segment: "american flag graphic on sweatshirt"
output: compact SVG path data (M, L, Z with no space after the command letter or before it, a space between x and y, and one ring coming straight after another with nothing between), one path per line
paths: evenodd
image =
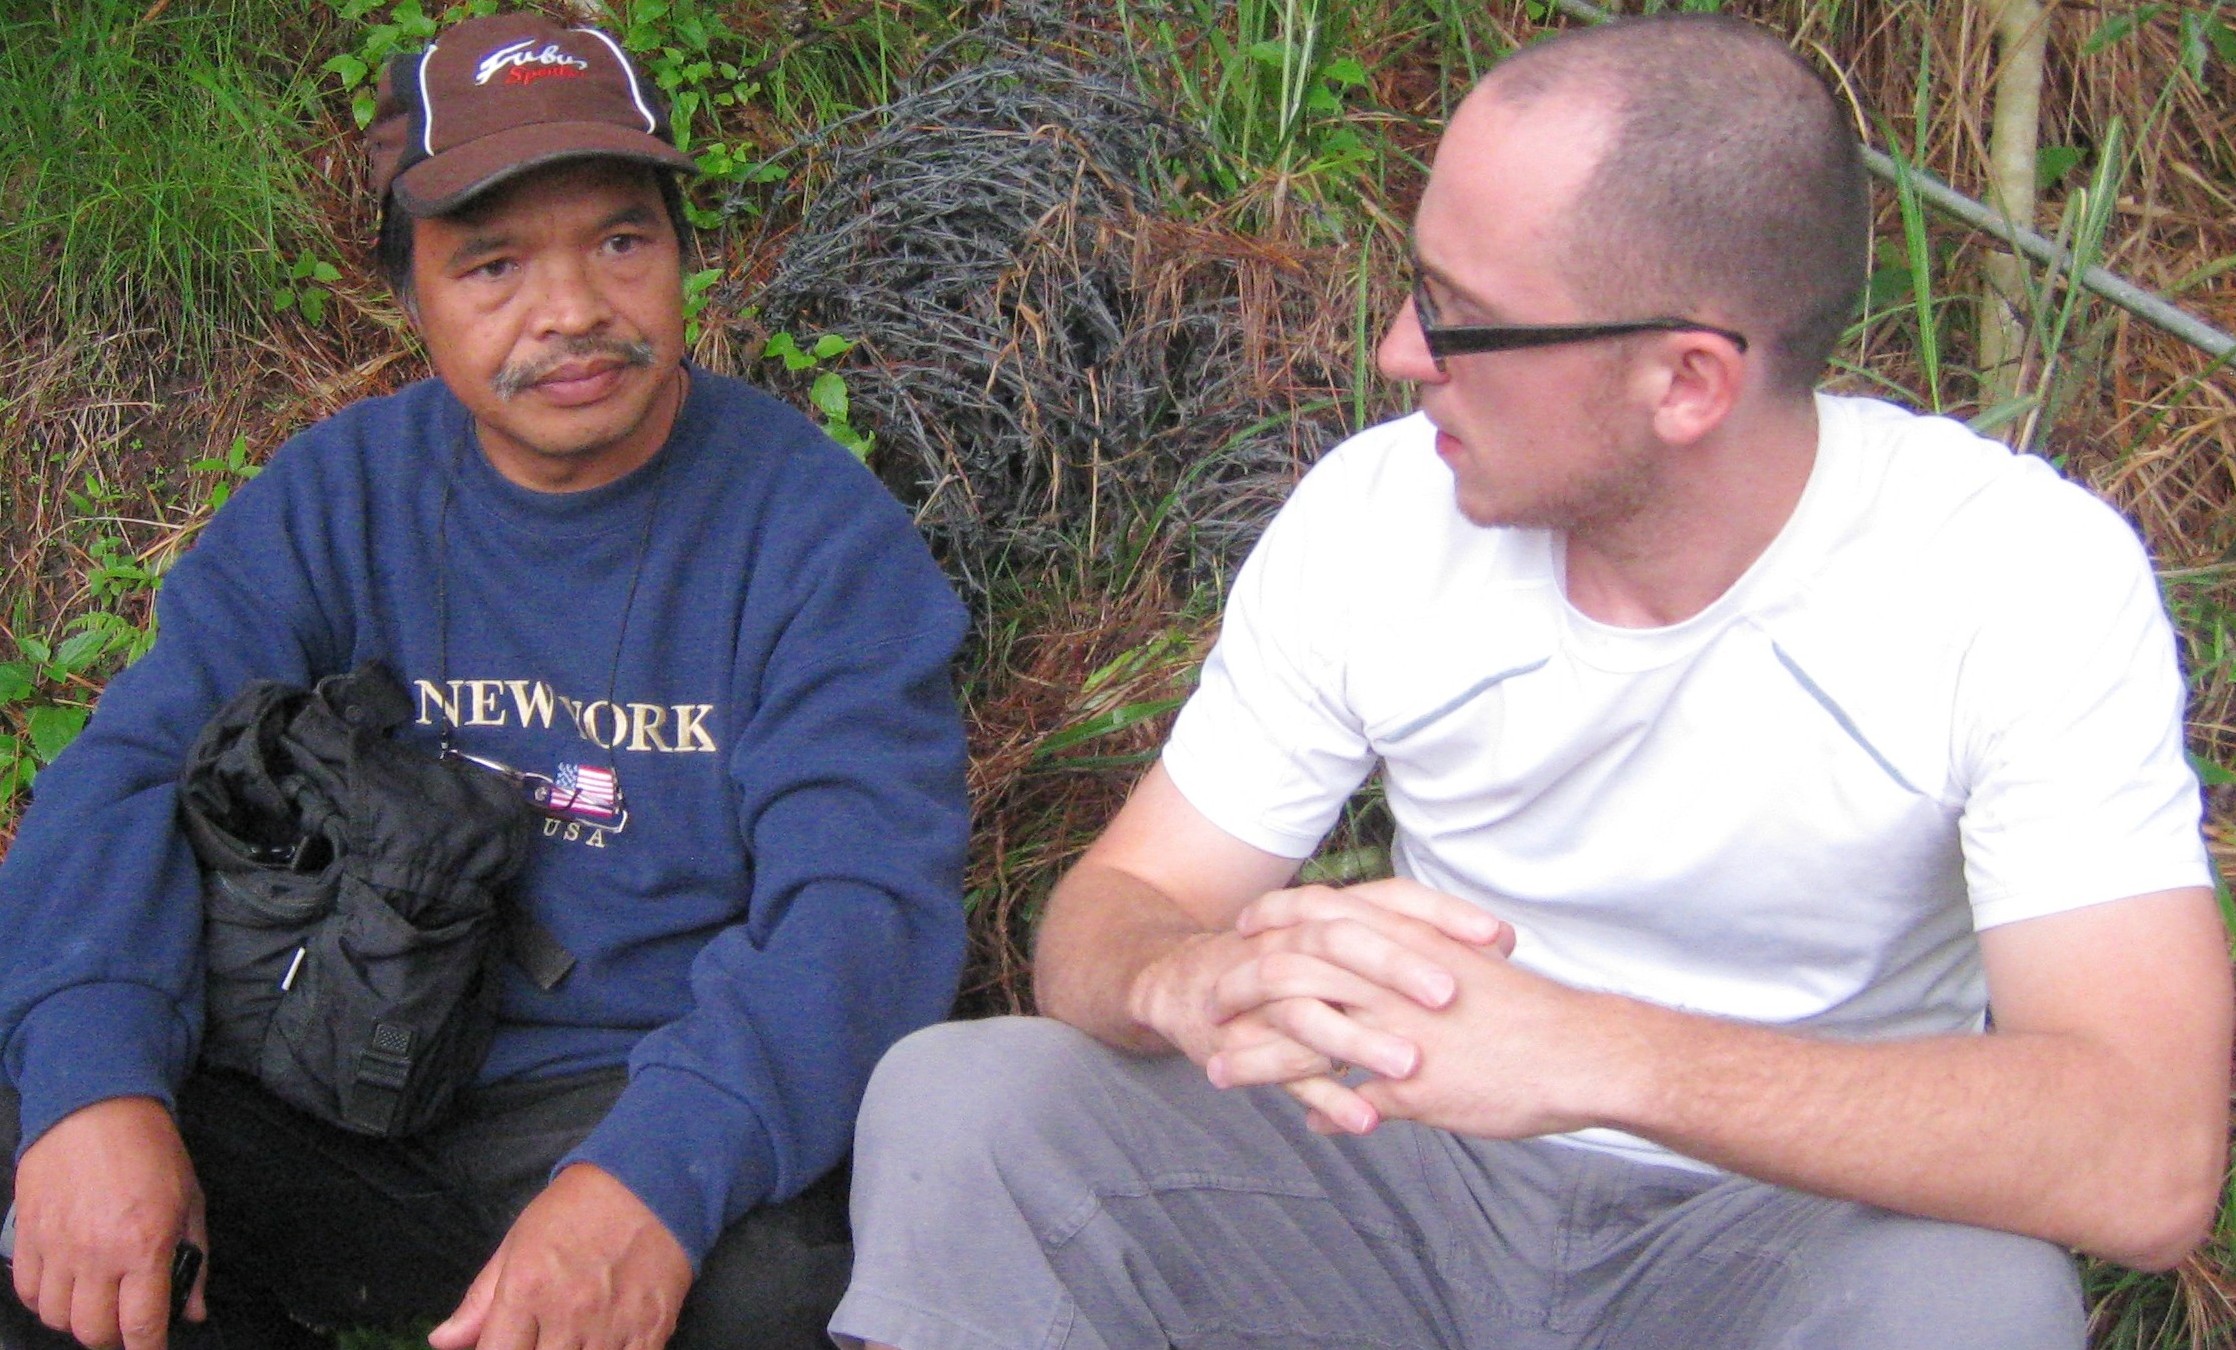
M563 762L558 767L546 809L582 817L612 818L618 815L617 779L614 770Z

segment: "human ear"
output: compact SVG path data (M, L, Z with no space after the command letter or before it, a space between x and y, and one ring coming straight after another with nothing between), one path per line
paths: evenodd
M1721 334L1685 332L1670 335L1665 341L1653 418L1655 431L1663 441L1674 444L1693 444L1711 433L1727 419L1739 401L1746 372L1744 355L1737 345Z

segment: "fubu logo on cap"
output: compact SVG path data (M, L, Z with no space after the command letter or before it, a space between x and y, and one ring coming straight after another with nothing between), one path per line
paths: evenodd
M555 43L547 43L539 50L533 50L533 39L524 39L498 48L484 56L477 66L475 85L484 85L501 72L505 75L505 84L525 84L548 77L576 77L588 71L589 62L561 51Z

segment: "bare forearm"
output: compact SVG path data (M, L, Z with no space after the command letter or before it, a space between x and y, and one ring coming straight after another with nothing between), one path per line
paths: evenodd
M1912 1213L2036 1235L2142 1268L2170 1265L2204 1235L2217 1200L2226 1144L2225 1078L2206 1101L2191 1087L2159 1080L2107 1047L2067 1034L2007 1032L1875 1044L1831 1043L1631 1003L1620 1016L1629 1066L1612 1078L1616 1096L1601 1119L1687 1154L1760 1179Z
M2127 898L1986 931L1979 942L1997 1027L1994 1032L1860 1043L1836 1041L1679 1011L1622 996L1573 989L1504 961L1441 957L1460 977L1460 996L1439 1012L1384 998L1358 1015L1424 1049L1417 1074L1363 1084L1359 1093L1377 1112L1471 1135L1513 1139L1607 1125L1748 1176L1919 1215L2031 1234L2144 1268L2172 1264L2202 1237L2218 1199L2227 1138L2232 997L2226 935L2209 891L2187 888Z
M1210 934L1165 894L1128 873L1085 860L1064 877L1052 894L1035 945L1034 986L1041 1012L1075 1026L1112 1046L1142 1054L1170 1053L1176 1048L1137 1014L1134 999L1144 971L1191 940Z

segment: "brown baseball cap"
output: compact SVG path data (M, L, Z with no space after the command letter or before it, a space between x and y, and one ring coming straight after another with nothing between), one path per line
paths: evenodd
M531 13L474 18L445 31L423 52L393 58L382 71L368 142L373 189L385 201L389 191L410 216L442 215L505 179L542 165L585 157L615 157L694 174L695 161L675 148L659 92L640 76L616 41L594 28L566 28Z

